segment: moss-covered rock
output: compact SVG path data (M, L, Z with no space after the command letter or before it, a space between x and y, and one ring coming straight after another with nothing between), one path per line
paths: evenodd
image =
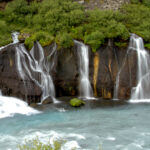
M79 107L85 104L85 102L77 98L74 98L70 100L70 105L73 107Z

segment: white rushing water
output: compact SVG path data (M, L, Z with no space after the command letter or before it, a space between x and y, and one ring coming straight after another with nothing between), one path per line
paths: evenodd
M31 55L28 53L24 46L25 45L20 45L17 47L16 48L17 51L16 56L16 61L18 72L20 76L24 82L25 85L25 79L29 78L36 84L40 87L41 87L42 91L41 102L45 99L49 97L50 96L55 104L57 101L55 98L55 91L54 84L52 78L50 74L49 66L48 62L45 61L45 57L44 54L43 49L39 43L37 41L37 48L33 47L31 51L30 50ZM39 77L35 76L34 73L38 74L41 76ZM39 57L36 57L36 53L37 55Z
M49 62L45 60L44 51L41 45L37 42L38 49L37 47L36 52L34 46L30 52L34 60L35 64L35 70L41 73L41 86L43 90L43 92L41 100L42 101L48 97L51 96L51 99L52 97L54 103L55 103L59 102L55 99L55 89L54 84L52 78L50 74L50 68L51 70ZM48 55L50 56L54 53L55 53L57 47L55 46L57 45L55 45L51 52L52 53ZM36 54L38 53L39 58L36 58Z
M79 66L80 78L79 85L80 97L84 98L89 99L93 98L93 92L89 79L89 55L88 46L87 46L81 42L74 40L76 41L74 41L77 46L77 52L79 59Z
M11 43L5 46L0 47L0 50L8 46L8 45L15 44L19 42L18 35L19 37L19 32L14 32L11 34L12 36L13 43Z
M17 114L30 115L40 113L40 112L28 106L27 103L19 99L11 97L7 97L0 95L0 119L2 118L11 117L15 115L13 114Z
M137 53L137 65L138 63L137 71L137 86L132 89L131 100L133 100L133 102L137 100L140 102L145 102L149 101L150 103L150 91L149 93L150 85L150 57L149 53L145 50L144 45L143 39L140 37L134 34L132 34L130 41L130 48L131 50L135 50Z
M124 66L127 59L128 51L129 53L129 47L128 49L124 59L121 67L118 72L116 77L116 81L114 89L114 95L113 93L114 97L113 95L113 100L119 100L118 96L119 92L118 94L119 90L120 76L120 74Z
M19 42L18 35L19 37L19 32L13 32L12 35L13 44L14 44Z
M2 96L2 93L0 89L0 96Z

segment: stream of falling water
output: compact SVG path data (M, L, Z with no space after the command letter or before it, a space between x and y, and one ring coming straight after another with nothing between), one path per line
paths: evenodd
M93 92L89 79L89 55L88 46L87 46L81 42L74 40L74 41L77 46L77 52L79 60L79 72L80 76L79 83L79 87L80 97L82 98L89 99L93 98Z
M116 80L116 84L114 90L114 99L118 99L118 94L120 78L120 74L125 63L127 55L129 51L129 50L133 50L137 52L137 62L138 66L137 71L137 86L132 88L131 94L131 98L130 102L150 102L150 91L149 93L150 85L150 57L149 53L145 50L144 45L143 39L135 34L131 34L130 41L126 56L121 68L120 69L117 75Z
M134 103L137 99L138 102L144 101L145 103L146 101L150 102L150 91L149 93L150 85L150 57L149 53L145 50L144 45L143 39L140 37L134 34L132 34L130 42L130 49L135 50L137 53L137 61L138 65L137 72L137 86L132 89L131 98L131 99Z
M116 81L114 89L114 93L113 100L118 100L118 96L119 92L118 94L119 90L120 76L120 74L125 64L129 50L129 47L128 49L124 59L121 67L118 72L116 77Z
M26 81L25 80L29 78L42 89L42 91L41 102L49 97L53 100L54 104L58 102L55 97L55 89L54 85L50 72L54 64L53 64L54 62L53 61L51 65L48 59L47 61L44 55L44 51L41 45L38 42L36 43L37 47L34 46L30 52L30 55L23 44L16 45L16 66L19 74L24 83L25 89L27 91L26 85ZM18 35L19 37L19 33L18 32L14 32L13 31L12 36L13 43L10 43L9 45L18 43L19 42ZM56 52L56 48L57 48L56 44L55 44L49 56L50 57ZM41 76L40 77L40 78L35 76L35 73ZM6 46L2 47L1 46L0 50L6 47Z
M8 46L9 45L14 44L19 42L18 35L19 37L19 32L12 32L11 36L12 36L13 43L11 43L5 46L0 47L0 50Z
M29 78L36 84L40 87L41 87L42 91L41 102L46 99L46 98L51 97L54 103L55 103L59 102L55 99L55 89L54 84L52 78L50 74L49 66L49 62L44 60L46 59L45 58L43 49L39 43L37 41L37 48L34 46L30 52L30 54L27 52L23 44L16 47L17 52L16 55L16 60L18 72L20 76L24 82L25 85L25 79L28 78ZM34 76L34 72L37 72L35 73L40 74L40 78Z

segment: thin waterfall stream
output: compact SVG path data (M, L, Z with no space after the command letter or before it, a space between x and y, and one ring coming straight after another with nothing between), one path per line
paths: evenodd
M130 42L130 49L135 50L137 53L137 71L137 86L133 88L132 89L131 96L131 100L135 101L136 100L140 101L138 102L145 101L150 101L150 91L149 93L150 85L150 57L149 53L145 50L144 45L143 39L140 37L134 34L132 34Z
M88 46L87 46L81 42L74 40L74 41L77 46L77 52L79 60L79 73L80 77L79 82L79 87L80 97L82 98L89 99L93 98L93 91L90 83L89 76L89 55Z

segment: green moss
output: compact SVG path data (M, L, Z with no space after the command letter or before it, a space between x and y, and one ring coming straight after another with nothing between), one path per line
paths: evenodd
M74 98L70 100L70 105L73 107L79 107L85 104L85 102L77 98Z
M120 47L127 47L127 44L129 43L125 42L115 42L115 46Z
M150 43L146 43L145 45L144 43L145 48L149 49L150 51Z

